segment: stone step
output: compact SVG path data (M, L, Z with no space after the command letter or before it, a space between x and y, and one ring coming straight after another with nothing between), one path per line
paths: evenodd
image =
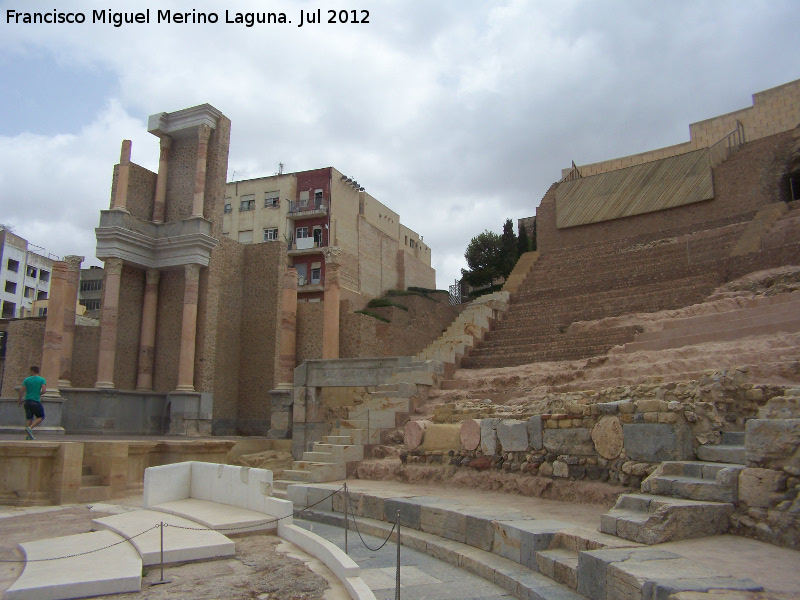
M353 443L351 434L339 434L340 428L335 435L330 435L324 436L323 441L330 444L348 444Z
M100 476L88 474L81 475L81 487L94 487L101 486L102 482L102 477Z
M369 442L366 428L360 429L361 428L346 429L338 427L331 430L336 434L332 436L325 436L322 442L336 444L358 444L365 445Z
M315 462L337 462L334 458L333 454L329 452L319 451L304 451L302 457L302 461Z
M111 488L108 486L88 486L82 487L78 490L78 503L85 503L101 501L108 501L111 497Z
M562 548L558 548L550 550L536 552L538 572L561 584L566 586L574 590L577 589L578 565L578 553Z
M368 410L372 412L379 411L409 412L409 399L406 397L391 397L381 394L373 393L370 398L361 404L349 409L349 412L358 412Z
M744 432L723 432L719 445L706 444L696 448L696 453L699 459L711 462L744 465L746 464L744 440L745 442L745 436Z
M643 334L641 339L647 339L650 334L673 329L681 329L692 326L721 323L727 323L737 320L742 317L749 318L765 315L770 315L786 311L800 311L800 291L772 296L762 296L751 299L741 308L711 314L680 318L667 319L662 322L662 330Z
M342 480L346 478L346 467L344 464L330 463L316 463L305 461L295 461L292 469L284 471L284 477L288 480L315 483Z
M729 516L734 510L733 504L707 501L700 501L645 494L624 494L618 498L615 507L601 518L601 532L648 545L677 540L723 534L729 527Z
M288 486L297 482L293 480L282 479L280 480L273 480L273 492L280 491L285 492Z
M322 443L314 443L312 447L315 452L331 455L332 459L330 462L348 462L361 461L364 457L364 446L351 444L347 445L343 445Z
M735 489L727 489L715 481L688 477L673 476L650 477L646 486L643 481L641 491L647 493L695 500L719 502L736 502L738 497Z
M348 421L358 420L366 423L365 427L371 430L376 429L392 429L397 427L398 415L405 415L407 419L407 412L403 413L390 410L378 410L364 409L357 407L348 410Z

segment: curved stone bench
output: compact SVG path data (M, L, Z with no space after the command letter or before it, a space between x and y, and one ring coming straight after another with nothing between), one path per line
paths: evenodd
M292 519L292 502L272 497L272 471L261 469L190 461L148 468L145 472L143 502L143 508L184 517L214 530L229 534L258 531L277 531L280 524L290 524Z

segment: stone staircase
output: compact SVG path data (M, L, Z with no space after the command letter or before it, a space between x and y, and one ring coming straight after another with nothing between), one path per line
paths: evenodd
M786 203L781 202L768 205L760 209L755 215L731 251L731 256L740 256L748 253L760 251L763 247L763 236L777 221L787 213L789 209Z
M434 360L441 361L446 364L458 366L462 360L478 342L482 340L495 322L508 310L510 295L509 291L501 291L479 297L469 304L458 316L443 334L415 357L418 360Z
M512 271L509 275L504 284L501 290L511 294L515 293L528 275L534 264L538 259L539 255L539 251L532 251L522 254L519 258Z
M746 465L745 450L745 432L723 432L719 444L706 444L696 448L697 457L702 461L742 465Z
M800 291L792 293L758 297L750 300L741 308L705 315L665 320L659 325L659 329L638 334L633 342L625 344L625 351L629 353L644 350L661 350L702 343L717 342L727 342L758 335L769 335L783 332L790 333L800 332Z
M80 487L78 491L78 503L85 503L103 501L108 501L111 497L111 490L110 486L102 484L102 476L93 475L92 466L83 464Z
M738 498L738 476L744 465L697 461L663 462L641 485L641 494L625 494L619 497L614 508L601 518L601 532L649 545L676 540L723 534L728 528L730 515Z
M383 443L387 435L402 427L409 416L427 400L427 388L439 385L444 365L435 361L423 362L419 361L398 369L390 378L389 383L378 385L365 402L347 409L347 416L338 420L330 433L319 442L313 443L311 450L303 453L302 460L294 461L292 468L284 471L283 480L274 481L274 488L280 495L291 482L316 483L343 480L366 455L370 447Z

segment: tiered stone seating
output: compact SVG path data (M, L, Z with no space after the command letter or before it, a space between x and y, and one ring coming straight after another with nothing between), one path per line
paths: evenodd
M740 223L694 234L652 241L634 238L617 242L593 244L578 248L541 254L512 300L506 317L461 363L461 367L476 368L511 366L535 362L580 359L603 354L614 346L633 341L637 329L632 326L612 326L575 330L569 327L573 322L594 320L634 313L678 308L701 301L722 279L720 265L746 226Z

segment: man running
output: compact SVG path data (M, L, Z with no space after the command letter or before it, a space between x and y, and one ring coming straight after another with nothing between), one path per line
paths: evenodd
M33 365L30 369L30 376L24 379L20 388L19 399L18 405L22 405L24 396L24 405L26 416L26 440L35 440L32 430L44 420L45 415L41 400L41 395L46 392L46 380L39 375L39 368Z

